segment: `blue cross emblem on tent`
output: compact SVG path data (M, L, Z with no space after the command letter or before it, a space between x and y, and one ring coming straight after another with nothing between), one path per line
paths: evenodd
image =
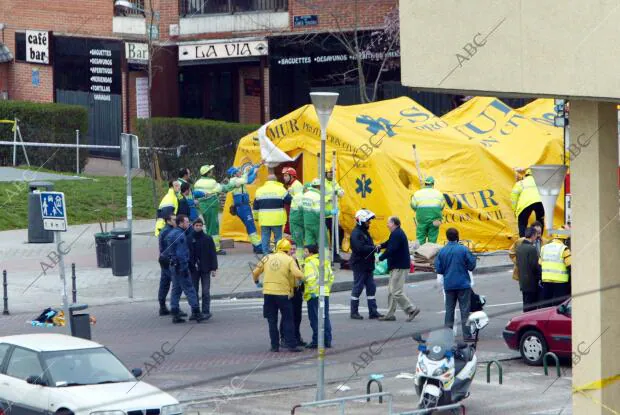
M362 174L361 177L356 179L357 188L356 189L356 193L360 193L362 198L366 198L366 195L372 192L371 186L372 182L371 178L366 178L366 174Z

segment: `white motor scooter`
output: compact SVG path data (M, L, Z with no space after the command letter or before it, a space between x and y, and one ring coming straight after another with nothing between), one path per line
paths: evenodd
M473 344L455 343L454 331L449 328L443 328L432 332L426 340L419 334L414 335L414 339L419 343L418 347L419 353L416 369L415 386L416 392L420 399L418 405L419 409L428 409L427 414L431 414L435 407L454 404L468 397L470 387L476 372L477 359L475 354L479 331L488 325L489 320L487 315L482 311L471 313L467 321L474 340Z

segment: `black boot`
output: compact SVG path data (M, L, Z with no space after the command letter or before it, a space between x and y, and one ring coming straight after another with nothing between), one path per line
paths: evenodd
M170 311L169 310L166 306L165 303L164 304L160 304L159 315L161 316L165 316L170 315Z
M384 315L380 314L377 309L377 304L375 299L369 299L368 302L369 315L369 319L378 319L384 317Z
M359 300L354 300L352 299L350 303L350 315L351 319L359 320L363 320L363 318L359 313L358 308L359 304Z
M187 321L181 317L179 310L171 310L172 317L172 321L174 324L183 323Z
M184 317L183 318L188 316L188 314L182 311L179 311L178 314L180 317Z
M193 311L192 309L192 314L189 318L189 320L193 320L199 323L207 319L205 317L199 310L200 309L194 309Z

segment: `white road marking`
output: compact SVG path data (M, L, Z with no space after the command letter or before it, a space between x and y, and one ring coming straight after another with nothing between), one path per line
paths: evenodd
M522 301L518 301L520 302L505 303L499 304L484 305L484 308L498 307L507 306L513 305L522 304ZM444 311L439 311L435 313L439 314L445 314L445 309Z

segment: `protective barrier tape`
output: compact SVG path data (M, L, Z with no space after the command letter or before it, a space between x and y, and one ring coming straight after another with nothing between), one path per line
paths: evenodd
M580 387L573 388L573 393L581 392L585 391L594 390L599 390L619 381L620 381L620 373L619 375L615 375L607 378L601 379Z

